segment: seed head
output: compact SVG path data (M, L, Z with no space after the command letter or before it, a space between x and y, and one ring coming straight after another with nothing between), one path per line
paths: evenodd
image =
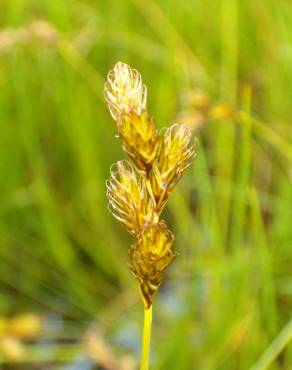
M185 126L175 124L168 128L167 128L161 140L156 160L152 167L150 178L152 190L156 203L156 211L160 213L169 195L182 176L183 172L190 166L195 153L195 144L191 143L192 135L191 129Z
M110 178L107 182L107 195L112 214L119 220L131 235L138 237L145 226L154 222L156 217L154 210L155 206L146 188L146 186L139 175L135 173L134 169L130 162L126 161L119 161L116 165L111 168L111 174Z
M131 162L125 161L119 161L111 171L111 176L107 183L107 194L111 211L133 237L135 241L130 250L130 267L138 281L144 304L147 309L151 306L153 298L161 283L166 269L176 256L171 249L174 242L174 237L164 221L159 222L159 217L170 193L181 177L186 168L190 165L195 153L195 148L191 141L191 129L175 124L160 135L146 108L147 89L142 82L141 75L127 65L120 62L109 72L105 88L105 98L112 116L116 122L119 136L124 150L127 154Z
M139 115L146 110L147 96L147 91L146 87L142 82L141 76L135 69L131 69L128 65L121 62L118 62L108 74L104 89L105 97L107 103L112 116L116 122L123 116L133 111L138 115Z
M147 308L151 306L153 298L161 283L166 269L171 262L175 259L175 255L171 249L174 241L174 237L171 231L167 229L167 225L163 221L158 223L150 225L144 229L137 241L131 248L130 252L131 262L131 269L138 280L145 307Z

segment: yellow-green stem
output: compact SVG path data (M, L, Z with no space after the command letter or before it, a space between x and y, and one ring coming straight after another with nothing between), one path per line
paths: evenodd
M144 308L144 320L143 329L142 346L141 361L141 365L140 370L148 370L149 368L149 363L150 343L151 336L152 316L152 304L148 309Z

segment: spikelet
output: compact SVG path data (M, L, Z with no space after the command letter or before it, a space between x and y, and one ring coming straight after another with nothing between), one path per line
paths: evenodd
M116 165L111 167L111 176L107 183L107 194L112 214L122 223L129 233L136 237L138 237L145 225L155 222L154 204L146 188L145 184L139 175L135 173L134 169L130 162L126 161L119 161Z
M171 231L167 229L167 225L163 221L146 227L138 240L131 248L130 252L131 262L130 268L138 280L145 307L149 308L152 302L152 298L158 289L162 281L166 269L171 262L175 259L175 255L172 251L171 248L174 242L174 237Z
M125 64L120 62L109 72L105 88L105 98L112 116L117 123L118 132L124 150L128 155L138 170L145 174L149 169L155 158L159 140L159 134L155 126L153 118L149 117L146 107L147 101L147 91L146 86L142 83L142 79L140 74Z
M107 102L110 112L115 121L119 121L121 117L131 112L135 112L138 116L144 111L146 111L147 97L147 88L142 82L141 75L134 69L132 69L126 64L118 62L108 74L104 89L106 102Z
M159 134L155 126L153 118L150 118L145 111L140 115L133 111L119 119L118 125L118 131L122 144L124 150L140 172L146 175L149 170L156 157L159 141Z
M195 153L195 144L191 143L192 135L191 129L185 126L175 124L168 128L167 128L161 141L156 161L153 165L150 176L152 190L156 203L156 210L159 215L161 212L169 195L182 176L183 172L190 166Z
M107 183L107 194L111 211L133 237L135 241L130 250L130 267L138 281L145 308L149 308L152 304L153 297L162 282L165 271L175 257L172 248L174 241L174 237L164 221L159 222L159 217L169 195L181 177L186 168L190 165L195 153L195 148L191 141L191 131L187 127L174 125L167 129L163 135L159 134L153 119L149 116L146 106L147 91L139 73L120 61L108 75L108 79L105 85L105 97L112 116L116 122L119 136L122 146L132 163L125 161L119 161L115 168L111 168L111 175Z

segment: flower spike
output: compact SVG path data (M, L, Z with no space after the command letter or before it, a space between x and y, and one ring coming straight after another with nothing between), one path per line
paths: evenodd
M189 167L195 154L195 147L191 140L192 134L189 128L175 124L165 130L164 134L159 134L153 119L147 111L147 90L139 73L124 63L118 62L109 73L105 85L105 98L112 116L116 122L119 137L123 148L131 161L119 161L111 171L110 178L107 182L107 195L111 212L135 239L134 243L130 249L130 267L138 282L144 305L147 310L151 307L154 296L162 282L166 269L175 258L172 248L174 241L174 237L164 221L159 221L160 214L171 192L182 176L183 172Z

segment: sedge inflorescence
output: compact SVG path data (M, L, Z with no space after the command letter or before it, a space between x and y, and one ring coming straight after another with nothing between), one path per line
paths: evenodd
M130 267L138 281L145 308L150 308L153 298L161 283L166 269L175 258L172 248L174 241L173 233L169 229L164 221L160 220L161 213L171 192L182 176L183 172L189 167L195 154L195 146L190 128L181 125L175 124L159 133L153 119L147 111L147 90L139 73L126 64L118 62L108 74L105 86L105 98L111 114L117 125L118 135L130 161L125 160L119 161L111 168L110 178L107 182L107 194L112 213L133 237L135 241L130 249Z

